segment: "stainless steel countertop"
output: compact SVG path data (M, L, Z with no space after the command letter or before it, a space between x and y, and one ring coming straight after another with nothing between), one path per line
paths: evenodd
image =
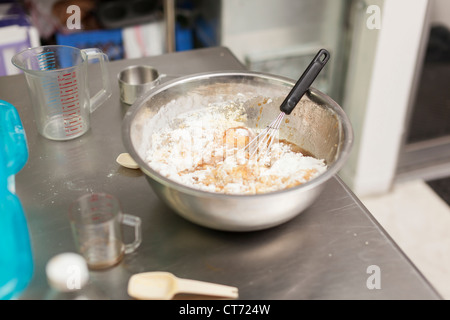
M125 152L121 136L121 121L127 109L119 100L117 74L124 67L135 64L147 64L156 67L160 73L176 75L225 70L244 70L243 66L227 48L217 47L169 54L139 59L110 62L110 75L114 91L112 97L92 114L91 130L79 139L63 142L49 141L37 133L24 75L0 77L0 99L10 102L17 108L27 134L30 156L26 166L16 177L16 191L21 200L29 225L35 264L34 278L20 299L43 299L48 289L45 274L45 266L48 260L56 254L76 250L67 216L69 205L82 194L99 191L113 194L120 200L124 212L142 217L143 242L136 252L126 256L120 264L104 271L90 271L90 282L105 293L109 299L130 299L126 291L128 280L132 274L149 271L169 271L180 277L220 283L238 287L241 299L271 300L288 299L442 299L339 177L332 178L315 204L296 218L278 227L262 231L246 233L234 233L215 231L198 226L181 218L158 200L140 171L120 167L114 160L120 153ZM368 289L367 282L369 277L368 266L377 265L381 272L381 289ZM91 72L91 87L94 91L99 81L99 73Z

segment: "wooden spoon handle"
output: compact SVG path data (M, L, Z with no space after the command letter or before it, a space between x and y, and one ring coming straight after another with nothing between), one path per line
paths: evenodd
M186 279L182 279L178 278L177 285L177 293L185 293L203 295L214 296L234 299L238 297L238 288L235 287L212 283L195 280Z

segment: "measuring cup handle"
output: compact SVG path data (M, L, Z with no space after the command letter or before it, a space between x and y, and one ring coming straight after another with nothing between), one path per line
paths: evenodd
M141 219L138 217L127 214L123 214L122 217L122 223L125 225L129 226L134 227L135 231L135 241L129 244L125 244L125 249L124 253L126 254L134 252L140 245L142 241L141 226Z
M102 80L103 88L93 96L90 100L90 111L93 112L112 95L109 73L107 67L107 62L109 62L108 56L99 49L95 48L90 48L88 49L84 49L80 51L84 52L87 56L88 61L98 58L102 75Z

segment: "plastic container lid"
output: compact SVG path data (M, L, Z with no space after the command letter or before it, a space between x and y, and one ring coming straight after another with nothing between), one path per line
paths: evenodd
M62 292L68 292L80 290L86 285L89 279L89 273L87 264L85 260L81 255L74 253L63 253L58 255L57 255L50 259L46 266L47 279L50 286L55 289Z

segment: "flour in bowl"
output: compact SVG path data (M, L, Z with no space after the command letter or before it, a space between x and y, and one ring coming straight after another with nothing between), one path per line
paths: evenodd
M181 114L174 119L170 125L152 134L151 139L151 146L146 155L146 160L153 169L169 179L184 185L201 190L218 193L247 195L264 193L286 189L305 183L326 171L327 167L324 161L307 154L297 146L284 140L275 140L269 151L262 156L249 157L249 152L243 148L258 134L246 126L246 116L242 106L229 103L209 107L198 111Z

